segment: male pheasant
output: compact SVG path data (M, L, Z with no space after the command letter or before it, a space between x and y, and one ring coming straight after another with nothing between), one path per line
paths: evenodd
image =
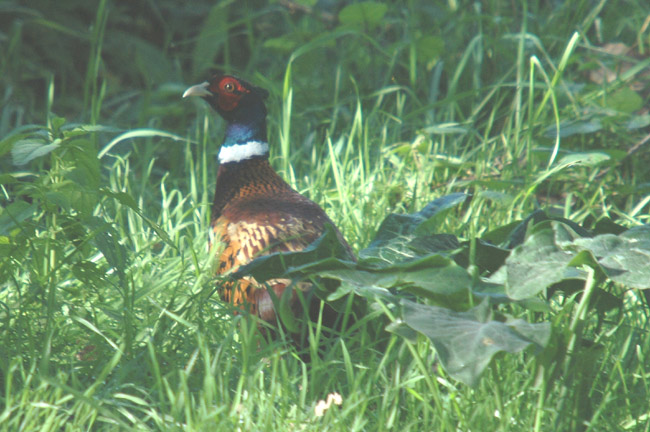
M259 256L277 252L302 250L319 237L328 223L334 225L320 206L292 189L273 169L269 162L269 148L266 135L266 109L264 101L269 92L233 76L216 74L209 81L190 87L184 92L183 97L196 96L204 98L227 122L225 138L218 155L219 163L214 200L211 215L211 224L215 241L211 241L211 247L222 247L218 257L218 275L235 271ZM284 279L279 279L260 284L252 278L245 278L235 282L225 282L220 290L221 299L248 310L265 321L274 324L277 317L271 292L279 300L291 281ZM311 294L312 287L311 283L299 283L294 286L289 302L292 312L299 314L302 309L296 289L301 290L313 306L315 300ZM338 229L334 228L350 259L355 260L352 251Z

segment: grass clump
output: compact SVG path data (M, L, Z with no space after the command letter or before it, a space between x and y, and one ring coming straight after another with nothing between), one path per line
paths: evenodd
M648 5L636 1L594 2L429 2L416 0L403 3L360 2L337 5L306 2L196 2L187 10L168 0L150 4L102 1L52 6L48 1L4 2L0 19L0 98L0 429L5 430L482 430L648 430L648 311L642 276L648 221L647 85ZM269 133L272 163L293 186L322 205L358 252L368 248L388 213L415 214L436 198L461 193L473 196L430 221L418 234L456 239L455 248L428 250L427 266L465 271L468 288L449 297L400 286L384 287L393 294L407 293L424 305L465 313L480 304L480 296L493 298L488 312L501 324L509 318L550 326L549 342L514 354L498 352L472 387L458 381L433 335L419 336L398 320L384 332L387 316L401 317L392 304L379 302L348 332L306 365L288 343L263 341L248 318L234 315L218 299L206 243L221 124L205 105L180 100L183 88L206 78L213 67L235 73L270 90ZM324 412L315 409L335 393L342 399ZM538 274L549 284L521 293ZM501 302L486 286L502 286Z

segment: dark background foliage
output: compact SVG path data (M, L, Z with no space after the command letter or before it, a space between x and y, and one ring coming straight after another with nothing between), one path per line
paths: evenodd
M47 415L54 428L116 424L120 427L214 429L323 430L326 425L347 430L409 428L439 430L631 430L647 421L647 304L643 297L647 229L650 183L648 88L649 7L645 1L369 1L93 1L6 0L0 3L0 387L6 409L0 413L0 428L39 428ZM268 120L272 163L293 186L324 206L363 260L354 272L346 263L317 267L376 306L355 331L306 368L285 345L261 346L242 316L234 316L218 299L205 245L222 123L203 102L180 99L187 86L206 80L214 70L233 73L270 91ZM516 336L512 344L493 345L466 382L486 371L473 389L456 383L452 365L462 372L467 357L434 354L475 347L456 331L458 323L474 330L496 329ZM322 422L311 414L315 403L336 389L345 401ZM541 353L529 348L531 323L551 334ZM375 317L399 312L401 306L407 322L395 320L388 335ZM450 204L433 217L427 202ZM258 271L278 271L277 255ZM405 293L419 305L392 297ZM314 257L296 255L301 266ZM314 268L296 266L310 277ZM494 301L477 307L479 297ZM372 276L378 286L363 285Z

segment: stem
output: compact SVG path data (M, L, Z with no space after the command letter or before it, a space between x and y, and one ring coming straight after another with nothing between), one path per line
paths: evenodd
M549 376L546 376L546 368L542 366L539 372L542 377L541 381L539 394L538 401L535 414L535 420L533 432L541 432L541 426L544 409L544 402L546 398L547 390L547 381L550 377L550 373Z
M595 277L595 272L593 268L587 266L587 278L585 282L585 288L581 299L569 328L571 335L566 349L563 376L566 377L570 376L571 369L574 361L574 353L576 345L582 333L583 324L585 320L587 309L596 287L598 281ZM564 407L569 389L565 380L558 398L558 406L555 412L555 429L559 428L558 422L563 415Z
M569 352L575 343L577 336L578 325L584 321L588 305L595 289L597 282L596 278L594 277L595 273L593 268L589 267L587 269L587 278L585 284L585 289L573 319L569 328L572 334L569 344L568 343Z

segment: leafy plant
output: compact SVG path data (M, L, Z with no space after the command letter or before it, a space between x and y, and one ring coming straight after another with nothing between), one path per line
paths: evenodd
M624 0L604 2L459 2L195 1L189 9L172 0L154 2L7 0L0 2L0 384L0 430L124 429L153 430L569 430L643 430L648 428L648 319L646 275L649 177L647 143L647 2ZM218 301L206 241L221 124L202 103L189 104L180 97L187 85L203 80L215 69L232 72L269 90L269 137L272 163L293 186L323 206L361 257L357 264L339 260L332 238L326 236L303 256L273 256L250 271L273 270L315 280L321 296L342 310L357 312L357 320L323 349L319 325L308 327L312 362L304 364L289 343L261 341L250 321ZM317 414L319 402L337 394L341 403Z
M461 244L455 236L435 233L436 228L448 210L466 199L465 194L455 194L435 199L419 212L412 215L391 214L383 221L375 238L368 247L360 252L360 260L355 263L338 258L336 236L329 230L310 247L301 252L279 253L259 258L238 270L234 277L252 276L261 281L279 277L336 279L341 285L334 291L322 295L332 302L352 293L376 304L390 319L387 329L411 339L414 333L404 330L405 325L431 339L443 366L452 377L473 385L488 364L493 355L500 351L518 352L532 344L540 351L550 342L550 323L532 324L502 316L499 321L492 319L489 304L515 301L526 307L540 292L579 278L588 282L587 292L589 296L608 279L633 288L650 288L650 275L647 264L650 253L650 229L646 226L631 229L618 234L591 235L588 231L567 220L553 220L538 211L515 227L504 244L494 246L477 238ZM484 246L471 255L475 262L486 261L498 246L512 249L499 269L487 278L473 276L469 270L458 265L454 259L462 262L473 242L482 241ZM520 230L525 230L525 240L512 248L521 238ZM426 303L415 303L415 295Z

